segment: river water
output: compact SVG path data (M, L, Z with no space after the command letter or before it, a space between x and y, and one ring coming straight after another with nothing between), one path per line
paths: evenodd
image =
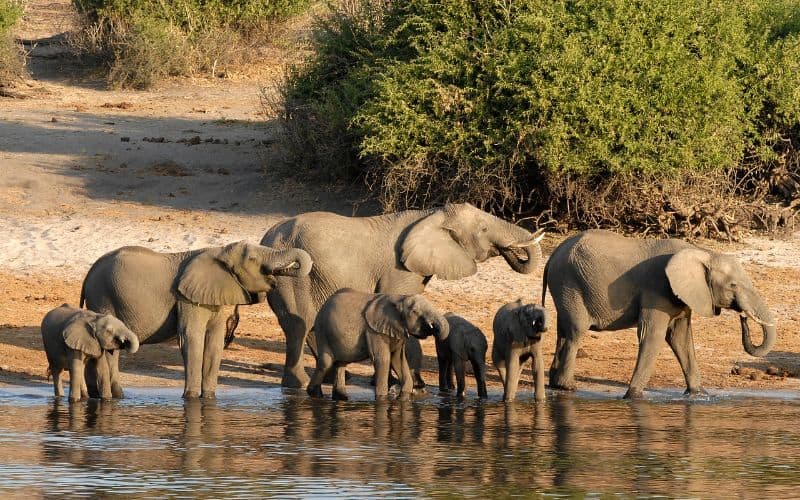
M310 399L278 388L221 390L216 401L182 401L176 389L128 389L124 400L107 402L93 400L74 404L54 400L48 387L0 388L0 496L44 496L69 494L90 496L124 494L140 497L317 497L321 496L409 498L613 494L628 496L787 497L800 495L800 393L716 393L704 400L685 400L676 392L657 392L646 401L628 402L602 393L548 394L549 401L537 404L528 397L509 406L499 402L497 393L487 402L454 400L433 396L411 402L374 403L368 390L354 391L355 401L341 403Z

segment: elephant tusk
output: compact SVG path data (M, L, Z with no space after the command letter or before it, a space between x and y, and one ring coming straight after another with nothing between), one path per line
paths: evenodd
M744 311L747 318L751 319L758 324L767 327L772 327L776 326L774 324L765 322L756 317L756 316L749 311Z
M518 242L512 243L506 247L510 249L519 248L523 248L535 245L537 244L544 238L545 234L543 229L540 229L530 240L523 242Z

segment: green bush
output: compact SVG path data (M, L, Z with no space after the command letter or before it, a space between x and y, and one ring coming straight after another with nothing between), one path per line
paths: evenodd
M21 49L15 42L10 30L22 16L23 12L22 2L19 0L0 0L0 84L5 84L13 80L18 78L24 74L24 60Z
M698 173L717 176L741 165L745 157L774 162L777 143L796 136L800 120L800 0L730 2L719 0L666 0L658 2L622 0L497 1L415 0L388 3L363 0L354 8L339 11L316 27L315 57L289 77L285 91L287 128L296 141L297 158L330 175L365 174L379 189L379 196L388 210L464 199L496 209L519 212L547 208L561 214L569 211L571 196L620 193L618 188L646 178L648 183L673 185L675 180ZM341 142L348 155L330 156L324 150ZM574 214L585 224L591 213ZM315 141L302 144L306 135Z
M229 67L236 66L248 60L248 50L254 44L247 42L246 38L258 38L264 34L263 26L299 12L310 5L310 0L73 0L87 22L82 35L73 40L79 49L109 62L108 80L112 86L146 88L167 76L185 75L210 72L215 75Z

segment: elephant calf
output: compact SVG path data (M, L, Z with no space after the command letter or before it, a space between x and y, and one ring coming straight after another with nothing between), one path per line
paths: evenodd
M137 335L132 332L118 319L110 315L103 315L64 304L48 312L43 319L41 329L44 346L49 366L49 372L53 378L55 397L63 397L63 389L60 377L62 371L70 370L70 388L69 401L76 401L98 392L100 397L107 399L112 398L110 369L102 352L123 348L132 354L138 350L139 342ZM86 378L90 379L87 387Z
M453 378L455 372L457 396L463 398L465 389L465 365L468 360L471 364L476 381L479 398L487 398L485 360L487 349L487 341L480 329L465 319L448 312L445 317L449 325L449 335L445 340L436 340L436 348L439 371L439 389L443 392L454 389Z
M314 397L322 397L321 385L327 373L335 367L337 371L333 386L333 400L347 400L344 376L344 366L348 363L371 359L375 368L375 399L384 399L388 394L388 379L390 367L399 375L401 387L401 397L406 398L412 393L413 382L405 351L406 340L412 336L421 339L433 335L440 340L447 338L449 330L448 322L421 295L396 295L367 293L344 288L331 296L323 305L315 320L314 327L317 345L317 365L307 389L308 394Z
M539 401L545 399L543 362L541 350L541 337L543 332L547 331L547 322L545 310L540 306L533 304L524 304L521 299L501 307L496 314L493 323L494 342L492 352L492 360L499 373L504 389L503 400L507 402L514 401L523 363L533 357L535 393L535 399Z

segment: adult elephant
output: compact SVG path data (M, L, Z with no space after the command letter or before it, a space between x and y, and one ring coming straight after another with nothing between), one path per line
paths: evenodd
M542 304L549 286L557 311L557 342L556 351L550 370L551 387L571 390L575 389L574 374L576 354L580 338L587 329L598 331L613 331L638 326L639 350L635 368L625 398L641 398L660 348L666 340L676 356L684 373L688 394L704 393L700 383L691 329L692 313L704 316L720 315L721 309L731 309L742 314L742 341L745 351L754 356L762 356L768 353L776 341L776 331L772 315L740 264L734 257L700 248L679 239L641 239L627 238L608 231L590 230L568 238L555 249L545 266L542 295ZM763 327L763 340L761 346L753 346L745 318L750 318Z
M286 336L287 350L282 386L298 388L306 386L309 379L302 364L303 345L321 306L333 293L342 288L351 288L363 292L413 295L421 293L433 275L450 281L472 275L478 270L476 264L501 254L510 266L519 273L530 273L536 268L541 257L540 241L542 237L487 213L469 204L449 204L438 209L402 211L375 217L348 217L326 212L305 213L281 222L270 228L260 242L275 248L301 248L309 253L315 264L308 276L278 277L276 287L267 294L267 298Z
M256 303L274 285L276 276L305 276L313 265L306 251L290 248L279 250L241 241L222 247L209 248L179 253L159 253L143 247L123 247L104 255L94 263L84 280L81 295L81 306L85 303L88 309L103 314L111 314L121 320L137 334L141 343L148 344L163 342L177 336L185 367L185 383L184 398L214 397L226 330L229 309L222 306ZM114 376L118 369L118 350L109 362ZM121 388L112 386L112 395L122 397Z

